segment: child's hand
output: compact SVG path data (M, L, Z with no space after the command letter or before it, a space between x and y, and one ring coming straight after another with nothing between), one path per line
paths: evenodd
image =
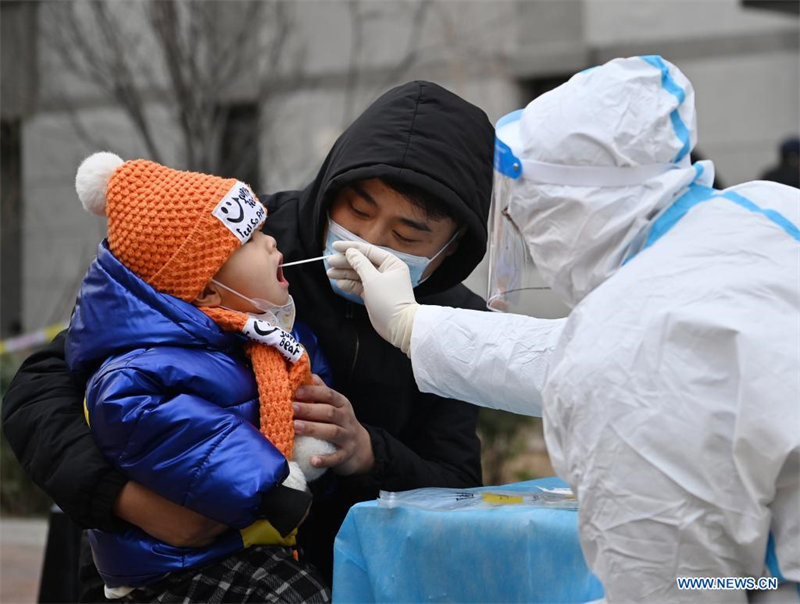
M337 447L337 451L328 455L313 456L310 463L315 467L331 467L339 475L362 474L371 471L375 462L369 433L356 419L352 406L347 398L326 386L318 376L314 376L314 385L298 387L295 397L298 402L294 402L295 418L295 431L297 435L312 436L331 443Z
M210 545L227 527L163 497L136 482L128 481L120 492L114 505L114 512L120 518L138 527L156 539L177 547L186 547L195 548Z

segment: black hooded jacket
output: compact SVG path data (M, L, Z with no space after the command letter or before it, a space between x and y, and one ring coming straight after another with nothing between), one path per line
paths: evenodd
M475 268L486 250L488 209L491 191L493 130L484 112L433 83L413 82L388 91L375 102L338 138L313 183L301 192L279 193L268 200L269 216L264 229L275 237L287 261L319 256L323 250L327 212L336 192L348 183L369 178L388 178L418 187L441 202L451 216L468 227L458 249L415 292L420 303L478 309L485 308L485 302L460 283ZM418 392L408 357L375 334L364 307L334 294L321 262L300 265L286 270L299 317L314 330L333 370L335 388L351 401L357 417L370 433L376 462L374 473L338 479L335 498L316 497L311 516L301 528L299 540L323 572L330 571L330 561L323 561L348 508L355 502L376 498L379 489L404 490L428 486L466 487L480 484L480 446L476 436L477 408L464 403Z
M439 201L451 216L468 227L456 251L416 291L418 302L475 309L485 309L484 301L459 283L470 274L485 253L492 174L493 130L484 112L437 85L419 80L391 89L372 104L337 140L314 181L305 189L261 198L270 208L264 231L275 236L287 262L322 254L327 211L337 189L356 180L386 177L418 187ZM350 505L377 497L379 489L403 490L427 486L470 487L481 483L480 446L476 433L478 408L460 402L418 392L408 357L375 334L364 308L333 293L322 263L309 263L286 269L299 318L313 329L332 367L335 388L350 400L357 417L370 433L376 468L368 475L341 477L329 472L315 484L315 500L309 518L302 526L297 542L330 580L333 539ZM30 475L78 524L110 530L119 525L112 513L113 502L126 479L108 465L95 446L81 414L82 387L72 384L63 359L63 336L59 336L51 345L26 361L9 388L3 403L4 428L13 449Z

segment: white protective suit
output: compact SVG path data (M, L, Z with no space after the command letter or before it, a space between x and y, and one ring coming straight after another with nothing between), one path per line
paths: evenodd
M677 68L656 56L620 59L575 75L569 82L529 103L519 122L521 147L515 150L531 173L515 181L508 214L522 233L543 277L573 308L566 322L420 306L414 316L410 355L420 389L521 413L537 414L542 404L546 442L554 468L575 490L580 501L579 528L586 561L603 582L609 601L744 600L743 591L678 591L676 577L759 577L764 573L797 583L800 576L800 191L776 183L750 182L721 191L712 190L713 166L709 161L690 165L688 155L696 140L693 86ZM536 178L537 162L574 166L611 166L611 182L627 167L666 165L639 183L623 185L553 184L559 177ZM579 169L575 180L593 180Z

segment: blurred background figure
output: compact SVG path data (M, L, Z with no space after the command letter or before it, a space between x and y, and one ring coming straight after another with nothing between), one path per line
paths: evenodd
M800 137L794 136L785 139L779 146L779 163L775 166L764 171L760 177L763 180L768 180L800 188Z

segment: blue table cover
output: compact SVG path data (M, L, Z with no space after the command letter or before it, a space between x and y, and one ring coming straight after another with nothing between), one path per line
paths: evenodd
M600 582L587 568L579 545L576 511L515 505L447 511L435 511L412 507L383 508L373 501L361 503L351 508L336 538L334 549L333 599L335 603L357 602L583 602L601 598L604 594ZM547 488L567 486L559 478L546 478L496 487L517 490L531 489L534 485Z

